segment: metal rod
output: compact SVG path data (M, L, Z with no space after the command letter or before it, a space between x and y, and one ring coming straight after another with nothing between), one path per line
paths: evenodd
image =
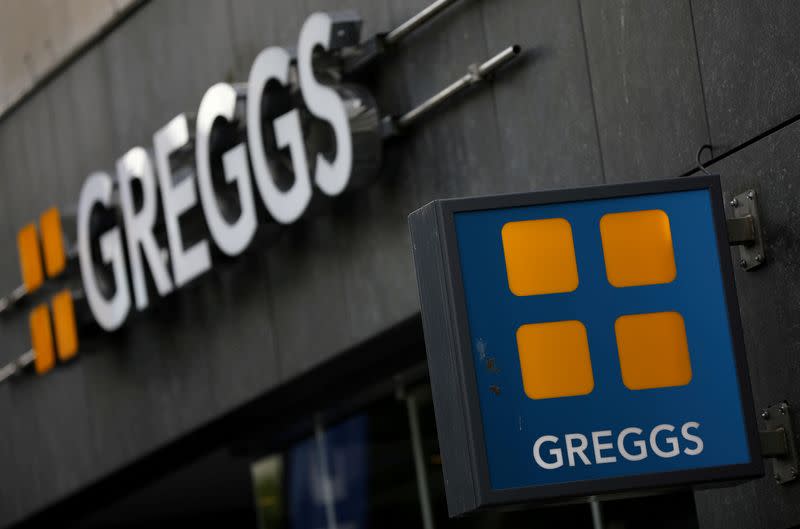
M407 128L413 125L423 117L437 108L449 99L460 93L467 88L484 80L495 71L509 62L519 55L521 48L517 44L509 47L480 65L472 65L469 69L468 73L456 81L397 119L396 124L399 129Z
M10 309L23 298L27 295L27 289L24 284L17 287L8 295L0 299L0 314Z
M36 354L34 349L30 349L27 351L17 359L17 364L19 368L23 368L29 365L34 362Z
M590 502L591 510L593 525L593 529L604 529L604 523L602 514L602 510L600 501L595 498L591 498Z
M437 0L396 28L387 33L384 39L387 45L393 45L397 43L409 34L418 28L450 6L460 0Z
M9 364L0 368L0 384L6 380L12 376L16 373L16 366L13 362Z
M431 503L426 471L424 461L424 457L416 398L409 395L406 399L408 412L411 437L417 483L423 522L423 529L434 529Z
M17 374L23 369L35 361L35 351L31 348L15 360L0 369L0 383Z
M520 52L522 48L518 45L512 45L502 51L479 66L478 70L481 77L485 77L491 75L496 70L503 66L515 58Z

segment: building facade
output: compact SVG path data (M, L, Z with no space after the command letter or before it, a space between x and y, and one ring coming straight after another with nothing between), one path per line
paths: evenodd
M400 115L503 48L518 43L524 52L489 85L474 88L406 133L383 143L381 171L372 183L332 200L323 200L298 222L279 230L261 229L247 251L235 259L211 252L212 269L162 298L148 275L149 307L131 311L122 327L109 333L90 323L80 326L79 357L41 376L18 376L0 385L0 527L37 527L57 519L88 527L182 520L188 510L201 519L235 520L254 480L284 508L259 510L262 526L331 526L329 505L337 505L357 527L446 522L426 380L424 345L406 216L436 198L572 187L697 174L699 149L709 171L721 174L726 199L752 187L760 196L768 262L756 271L737 270L737 284L756 407L800 400L796 298L798 289L797 173L800 169L800 51L795 38L800 12L792 1L701 0L657 2L529 0L463 0L390 50L364 80L383 115ZM427 6L428 0L309 0L303 1L145 1L0 117L0 293L12 292L21 280L16 250L18 230L55 205L67 224L88 174L115 171L118 160L136 145L151 151L154 133L180 113L196 111L207 89L218 82L245 82L258 53L269 46L295 47L304 21L315 11L355 10L363 20L362 38L392 29ZM800 486L775 484L767 467L767 478L732 487L605 504L606 520L669 527L789 527L800 524ZM365 462L356 484L343 480L339 489L360 500L333 502L328 485L314 492L313 442L346 461ZM5 364L29 349L28 306L0 315L0 361ZM566 528L593 523L588 505L574 505L527 514ZM492 513L459 522L480 527L521 525L521 515Z

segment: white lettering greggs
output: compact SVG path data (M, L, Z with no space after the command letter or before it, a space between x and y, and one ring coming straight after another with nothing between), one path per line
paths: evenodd
M647 433L638 427L627 427L616 433L610 430L592 431L589 436L579 433L564 434L563 438L552 435L541 435L533 444L533 457L537 465L543 469L550 470L568 466L616 463L620 459L630 461L640 461L653 456L661 458L672 458L682 454L693 456L700 454L704 448L703 439L696 433L701 425L694 421L683 424L679 429L669 424L659 424Z
M293 177L290 185L279 186L268 157L262 126L262 100L268 83L273 82L286 87L290 80L291 55L280 47L270 47L262 51L253 62L246 89L222 82L209 88L201 100L194 125L195 173L187 176L174 174L170 159L191 145L191 122L187 114L179 114L153 135L153 161L143 147L134 147L120 158L116 167L124 232L120 226L109 227L97 236L100 261L110 271L113 289L104 285L93 264L92 211L99 207L110 208L114 183L112 176L105 172L95 172L86 179L79 199L77 226L80 269L88 304L98 324L108 332L119 328L128 316L132 303L141 311L149 305L145 269L149 270L159 296L164 296L209 270L212 266L208 241L204 238L187 244L181 229L180 218L199 202L214 246L225 255L236 256L243 252L252 241L257 228L256 195L271 218L282 225L294 222L304 214L312 198L314 185L327 196L337 196L349 188L353 166L353 144L346 106L338 92L315 77L312 59L316 49L330 49L334 22L329 14L315 13L306 20L300 32L297 50L297 77L304 107L314 119L325 122L332 132L333 154L317 154L313 164L309 164L299 109L291 109L271 121L271 134L278 149L288 149ZM234 184L240 206L237 219L224 215L212 184L211 140L213 126L233 120L238 101L246 97L246 139L222 153L222 172L226 183ZM154 236L159 193L169 253L169 267Z

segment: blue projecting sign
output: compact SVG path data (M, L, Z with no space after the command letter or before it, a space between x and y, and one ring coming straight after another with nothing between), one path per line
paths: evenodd
M752 477L763 472L756 450L754 421L718 177L707 177L561 191L437 201L414 213L410 218L431 376L445 475L468 484L447 487L451 515L498 503L588 495Z

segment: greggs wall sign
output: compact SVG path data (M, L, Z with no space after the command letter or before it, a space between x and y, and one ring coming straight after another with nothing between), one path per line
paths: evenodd
M115 175L102 171L91 173L82 186L74 220L75 234L64 236L60 211L54 207L40 217L39 231L34 223L19 230L18 248L24 284L0 302L0 312L9 312L24 299L42 297L30 314L32 348L0 371L0 381L32 363L39 374L51 370L57 357L63 361L75 356L79 347L73 292L68 287L51 296L39 294L46 276L57 282L70 272L69 260L77 258L82 295L93 320L107 332L123 326L132 309L145 310L153 301L145 279L148 272L160 298L212 269L212 252L238 257L252 243L260 223L291 224L307 213L314 197L336 197L372 180L379 170L383 142L415 124L417 120L451 96L485 79L520 52L514 45L482 64L472 65L465 76L403 116L382 116L371 93L357 81L406 35L456 1L438 1L391 32L360 42L361 20L353 13L313 13L301 27L295 56L282 47L266 47L254 60L246 84L216 83L205 92L195 116L181 112L153 135L152 153L137 145L118 158ZM185 228L200 211L208 230L201 233Z
M410 222L432 393L451 516L498 505L639 493L643 490L757 478L764 472L744 349L719 176L699 177L495 196L437 200L411 214Z

